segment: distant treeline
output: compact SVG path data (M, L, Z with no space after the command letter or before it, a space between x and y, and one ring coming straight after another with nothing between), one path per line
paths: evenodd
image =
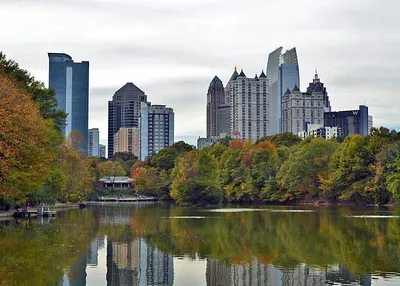
M330 202L383 203L395 202L400 196L400 134L382 127L378 129L372 129L371 135L363 137L356 135L346 137L341 144L334 139L309 138L304 141L290 132L263 138L255 142L226 138L211 147L196 151L190 145L180 142L162 150L145 162L139 162L135 164L131 173L135 190L142 193L172 199L179 203L198 204L213 204L222 202L243 203L271 203L294 202L302 200L325 200Z

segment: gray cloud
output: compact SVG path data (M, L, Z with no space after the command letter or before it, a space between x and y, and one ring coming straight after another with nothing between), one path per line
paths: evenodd
M206 93L210 81L216 73L226 84L235 65L243 69L249 77L265 69L268 53L280 45L286 48L297 47L299 57L302 89L311 81L316 67L327 87L335 109L353 109L362 104L368 104L377 125L400 126L396 108L400 103L397 94L400 71L400 61L398 54L400 47L400 19L396 13L400 8L400 2L395 0L380 1L374 0L329 0L317 2L313 0L253 0L249 1L231 0L212 1L208 0L133 1L87 0L54 1L50 0L25 1L21 0L0 0L0 25L7 28L0 30L1 50L46 83L48 75L47 51L67 52L77 61L90 60L90 126L100 128L102 141L106 141L107 123L107 104L116 89L131 80L148 94L149 101L174 107L176 118L176 135L194 139L205 134L205 111Z

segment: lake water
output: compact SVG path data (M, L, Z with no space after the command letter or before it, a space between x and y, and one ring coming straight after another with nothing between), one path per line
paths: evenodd
M213 209L186 208L160 203L141 203L137 204L108 204L92 206L79 210L57 211L57 218L0 221L0 285L221 285L400 285L400 211L395 209L275 207L237 207Z

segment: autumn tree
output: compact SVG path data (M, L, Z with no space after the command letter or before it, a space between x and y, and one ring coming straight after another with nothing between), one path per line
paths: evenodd
M201 151L194 150L182 154L179 158L172 172L172 176L171 197L176 201L180 203L205 204L214 204L218 203L222 200L223 194L220 186L218 164L216 160L205 151L201 150Z
M46 178L50 172L50 163L56 155L52 151L54 147L53 145L57 138L57 134L54 130L52 121L43 119L36 104L32 102L29 96L16 87L13 81L9 79L4 75L0 73L0 179L0 196L12 199L16 202L25 200L30 195L42 187Z

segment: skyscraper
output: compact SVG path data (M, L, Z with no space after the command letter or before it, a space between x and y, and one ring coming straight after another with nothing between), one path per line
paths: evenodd
M279 47L269 55L267 66L267 75L271 89L270 88L271 120L271 127L268 131L268 135L278 134L282 132L282 99L283 95L287 89L292 90L296 84L299 89L300 87L299 68L296 47L289 50L282 54L283 47Z
M89 129L88 136L89 136L88 145L88 156L91 157L98 157L100 156L99 143L99 129L97 128L91 128L93 129Z
M339 132L338 137L344 138L344 137L355 134L358 134L362 136L365 136L369 134L369 123L368 106L360 105L358 110L339 111L333 112L324 112L324 127L337 127L342 132Z
M309 87L307 89L306 93L310 95L315 91L313 90L319 90L322 92L323 96L323 100L324 108L325 112L329 112L331 111L331 107L327 90L323 83L321 82L317 72L316 70L314 78L312 83L309 83Z
M135 127L130 128L122 127L121 127L115 135L114 138L114 153L121 152L128 152L133 154L137 157L139 157L139 129Z
M269 84L266 76L263 71L258 78L256 74L254 78L247 78L243 71L238 76L234 76L230 81L229 85L230 103L231 107L230 112L231 123L230 130L231 135L245 140L250 139L257 140L267 135L270 124L269 92Z
M216 76L215 76L211 82L208 89L207 98L207 138L218 136L217 129L217 109L220 105L225 103L225 96L223 84L221 80Z
M140 160L144 160L164 148L170 146L174 143L174 113L172 108L168 108L164 105L152 105L142 102L141 105L139 130L140 138L139 144L140 154Z
M120 127L139 127L139 121L140 107L142 102L147 102L147 96L145 93L132 83L129 82L114 93L112 100L108 104L108 158L112 157L114 153L114 136Z
M63 129L64 136L68 136L72 130L77 130L84 136L83 152L88 155L88 148L87 144L88 140L88 112L89 90L89 61L84 61L80 63L75 63L69 55L62 53L48 53L49 61L49 87L55 89L59 108L67 113L66 125Z
M99 144L99 157L101 158L105 158L106 156L106 146L102 144Z

